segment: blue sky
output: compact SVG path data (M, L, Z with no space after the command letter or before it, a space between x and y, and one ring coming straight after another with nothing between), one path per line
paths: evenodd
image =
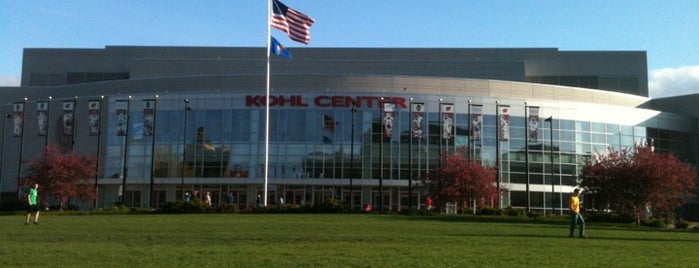
M284 0L285 4L314 18L316 22L311 29L311 41L308 47L418 47L487 48L551 47L563 50L620 50L647 51L651 96L699 93L699 0L646 1L609 1L591 0L583 1L531 0L527 1L505 0L476 1L460 0L349 0L345 1L313 0ZM101 48L110 45L199 46L266 47L267 23L267 0L192 1L188 0L171 1L159 0L136 1L130 0L45 0L0 0L0 86L19 84L23 48ZM305 45L289 40L285 34L273 29L271 34L292 50Z

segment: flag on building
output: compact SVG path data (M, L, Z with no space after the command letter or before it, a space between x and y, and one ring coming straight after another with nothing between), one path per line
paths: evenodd
M270 51L272 53L286 58L291 59L292 57L289 51L279 42L273 37L270 36L271 40Z
M37 116L38 132L38 136L46 136L48 131L48 122L49 102L47 101L41 101L37 102Z
M335 121L333 117L327 115L323 115L323 131L334 132L335 130Z
M506 106L502 105L504 106L498 106L498 136L500 141L508 141L510 132L509 128L510 120L509 110L510 106Z
M24 112L25 104L26 103L23 102L19 103L14 103L13 108L13 136L16 137L21 137L23 134Z
M469 109L470 119L470 141L481 141L482 137L483 114L482 109L483 111L483 105L470 105Z
M382 125L383 139L386 140L390 140L392 137L392 133L393 129L394 121L395 104L390 102L384 102L383 105L383 114Z
M143 136L151 136L154 134L155 114L155 108L156 104L155 100L144 100L143 121Z
M298 11L291 8L276 0L272 0L273 7L272 5L273 14L271 20L271 26L287 33L290 39L301 43L308 44L310 40L310 27L316 21L308 16Z
M455 128L454 119L454 105L451 103L441 103L440 106L441 119L442 133L442 138L446 140L451 140L454 136L454 126Z
M88 121L89 131L89 135L92 136L96 136L100 134L100 117L101 113L100 108L101 101L97 100L92 100L94 101L89 101L88 106L89 119Z
M63 104L63 114L62 119L63 135L66 136L71 136L73 135L74 127L74 115L75 101L64 101Z
M538 140L538 133L540 120L540 116L539 112L540 108L531 106L529 107L528 108L528 118L527 122L528 134L528 141L535 142L539 141Z
M129 103L128 101L118 101L115 103L116 113L116 124L117 122L116 131L116 135L119 136L125 136L127 135L128 125L128 115L127 115Z
M424 107L424 103L411 103L411 132L412 138L421 139L423 134Z

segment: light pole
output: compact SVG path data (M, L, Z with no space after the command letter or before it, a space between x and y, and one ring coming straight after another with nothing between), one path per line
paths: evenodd
M15 111L21 113L14 116L20 117L21 123L20 129L18 134L20 138L19 149L19 153L18 166L16 184L17 188L18 200L20 193L20 183L22 170L23 148L24 136L26 121L25 122L26 116L26 104L29 98L25 97L23 102L18 103L16 104L21 104L21 111ZM18 110L19 107L14 107Z
M552 196L551 206L552 212L552 217L555 213L555 193L554 172L554 162L553 141L553 117L549 116L545 121L550 123L550 129L549 127L550 133L550 154L551 172Z
M94 200L94 208L96 208L98 204L98 179L100 175L100 168L99 170L100 165L101 135L101 120L102 114L101 110L103 101L104 99L104 95L102 95L99 100L91 101L90 106L88 113L93 113L91 112L96 111L97 115L96 129L97 141L96 157L95 176L95 182L94 189L95 193ZM96 105L96 108L91 106Z
M159 95L155 94L154 99L150 100L145 100L147 105L151 100L153 104L151 108L152 110L152 123L151 121L152 127L150 130L151 140L151 156L150 163L151 161L150 180L150 191L149 206L153 208L153 204L157 202L156 201L154 187L154 179L156 166L155 161L156 148L155 141L156 143L157 108L157 104ZM144 121L146 119L144 114Z
M354 178L353 170L354 148L355 114L357 110L356 107L356 102L352 99L351 106L352 104L351 111L351 138L350 159L350 163L349 174L350 178L349 182L350 194L350 209L354 208L353 207L354 201L353 203L354 198L353 191L353 176Z
M6 126L6 120L12 116L11 114L5 114L3 118L3 122L2 141L2 151L0 151L0 204L2 201L2 170L4 170L4 156L5 146Z
M190 104L190 100L185 98L184 101L185 105L184 112L183 136L183 158L181 170L181 185L182 197L184 198L185 195L184 190L185 164L186 166L186 154L187 132L187 123L188 113L191 109L189 105Z
M127 100L119 100L116 105L117 109L117 114L122 111L123 115L124 130L123 137L124 143L123 164L121 192L121 205L126 205L126 192L128 173L128 156L129 136L130 126L129 128L130 120L130 103L133 96L129 95Z
M380 97L380 106L381 112L379 116L380 126L379 140L380 144L380 157L379 161L380 165L379 184L379 211L382 212L383 208L383 171L384 161L383 157L384 129L384 123L383 119L385 111L384 97Z

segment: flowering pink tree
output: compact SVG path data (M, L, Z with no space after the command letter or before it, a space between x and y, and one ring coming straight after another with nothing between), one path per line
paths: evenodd
M584 189L585 206L600 210L610 210L621 215L638 217L649 206L654 213L661 215L673 215L676 208L695 195L691 192L695 189L696 172L691 165L676 158L675 154L660 152L655 152L645 147L637 147L632 150L627 150L616 151L609 149L608 153L595 156L592 161L586 164L580 173L581 185Z
M52 200L58 201L61 211L67 205L72 198L82 201L88 201L93 199L95 194L94 189L94 183L96 159L95 155L77 156L72 151L66 154L61 153L59 146L49 145L46 149L43 157L36 159L30 161L30 167L28 172L24 179L24 183L28 186L37 183L40 185L40 191L41 199L50 204Z
M423 179L423 183L437 206L443 206L447 203L452 202L460 205L463 212L471 206L482 207L497 199L498 194L498 190L495 183L496 179L496 167L483 167L479 161L465 157L463 151L456 152L445 152L445 155L442 159L442 167L427 178Z

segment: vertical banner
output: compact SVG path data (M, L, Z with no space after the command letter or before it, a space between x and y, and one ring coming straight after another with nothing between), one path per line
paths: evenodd
M415 139L422 139L423 130L424 110L424 103L411 103L411 137Z
M441 122L442 134L442 139L447 140L452 140L454 136L454 105L451 103L440 103Z
M25 104L26 103L23 102L19 103L14 103L13 108L13 136L16 137L21 137L23 134L24 114Z
M73 134L74 118L74 114L75 102L73 101L64 101L63 104L63 115L62 119L63 129L63 135L68 136L72 136Z
M144 100L143 123L143 136L152 136L154 132L154 116L156 103L155 100Z
M100 108L101 101L97 100L91 100L88 104L88 113L89 119L88 117L89 135L92 136L98 136L100 132L100 124L101 106Z
M48 116L49 102L47 101L41 101L37 102L37 116L38 132L38 136L46 136L48 131Z
M395 103L389 102L384 102L382 103L383 111L383 117L382 121L383 137L384 140L390 140L392 137L393 127L394 121Z
M117 122L116 131L116 135L119 136L126 136L128 120L127 112L128 110L129 102L125 100L121 100L123 101L116 101L115 105L116 111L116 124Z
M499 140L502 141L507 141L509 140L510 132L509 128L510 120L509 109L511 108L507 105L498 105L498 131Z
M538 140L538 133L540 120L539 107L530 106L529 108L528 106L528 116L527 123L528 133L527 138L528 136L528 141L533 142L537 142Z
M470 105L469 109L470 119L470 141L482 141L483 114L483 105Z

